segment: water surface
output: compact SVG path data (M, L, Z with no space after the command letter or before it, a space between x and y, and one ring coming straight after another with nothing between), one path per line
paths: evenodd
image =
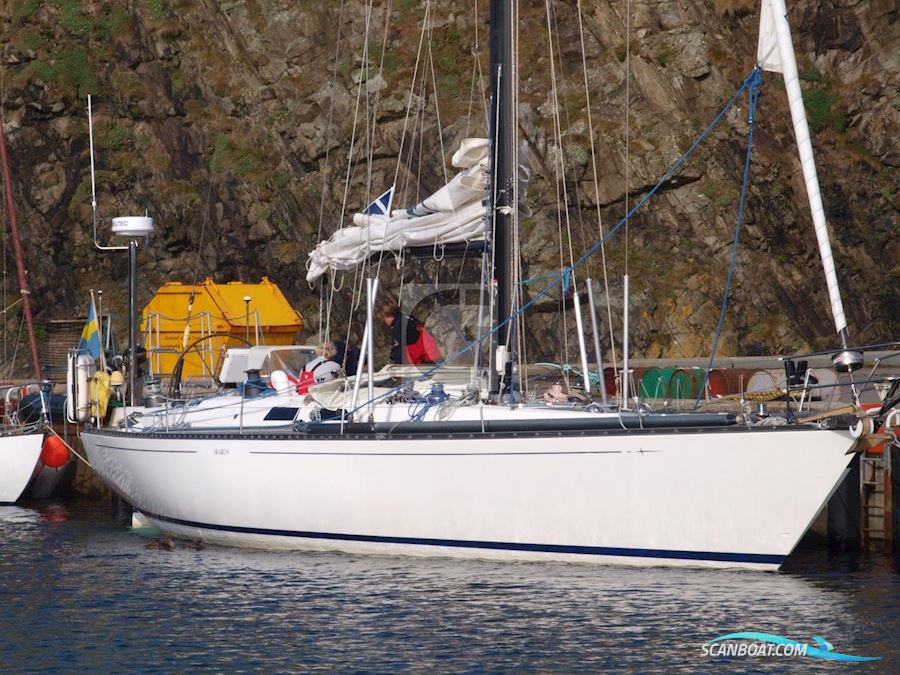
M898 672L900 652L900 559L883 556L802 551L791 556L782 573L622 568L550 563L506 563L315 553L276 553L178 544L174 551L146 548L153 539L130 530L128 522L103 503L0 506L0 672L43 671L343 671L461 671L818 672L851 668L863 672ZM846 665L807 658L746 657L704 658L701 645L716 636L737 631L762 631L811 643L813 634L827 638L838 652L883 658L877 662Z

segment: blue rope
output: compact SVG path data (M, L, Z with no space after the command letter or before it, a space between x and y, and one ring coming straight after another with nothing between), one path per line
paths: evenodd
M459 350L413 380L420 381L427 379L435 372L445 365L453 362L492 336L525 311L559 284L569 279L573 271L595 253L615 234L626 224L633 215L649 201L690 158L698 147L718 125L743 93L759 82L759 71L755 67L724 107L695 140L685 153L671 166L657 183L643 198L639 200L623 218L601 238L593 244L571 265L562 269L553 276L551 282L503 321L476 338L466 346ZM387 397L408 386L411 382L406 382L378 396L372 401L367 401L346 414L351 415L370 404Z
M734 272L736 265L736 258L743 218L747 191L749 182L749 175L755 125L755 114L761 80L761 71L757 66L751 74L748 93L749 103L748 120L749 126L747 151L746 151L735 231L730 260L719 316L710 357L704 376L704 381L698 392L692 410L696 410L708 384L710 374L716 354L721 335Z
M434 383L430 393L423 396L417 396L411 403L408 410L410 421L418 422L424 420L425 416L429 409L446 401L450 396L443 390L443 385L439 383Z

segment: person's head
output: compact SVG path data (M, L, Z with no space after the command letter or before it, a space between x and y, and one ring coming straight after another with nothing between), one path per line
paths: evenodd
M317 350L318 354L323 357L327 359L333 359L337 353L336 345L331 341L325 341Z
M389 298L381 301L376 310L376 317L380 320L387 326L392 326L400 311L398 303L392 298Z

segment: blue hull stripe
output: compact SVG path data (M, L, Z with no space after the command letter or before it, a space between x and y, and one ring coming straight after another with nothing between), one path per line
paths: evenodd
M223 525L202 523L163 516L141 510L144 515L157 520L187 527L235 533L326 540L461 548L601 556L612 556L762 564L780 565L787 556L772 554L766 554L649 549L507 542L475 541L335 533L310 532Z

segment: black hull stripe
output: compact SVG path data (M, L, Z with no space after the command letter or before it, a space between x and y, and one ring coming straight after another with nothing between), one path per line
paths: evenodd
M696 434L779 434L815 431L835 431L800 425L748 427L736 425L728 426L628 429L603 429L527 431L512 431L476 433L462 432L436 433L409 433L396 431L392 433L340 433L315 435L300 431L265 431L257 429L245 429L244 433L203 429L194 431L146 432L91 429L82 431L82 436L112 438L135 438L159 440L197 440L318 441L372 441L376 442L391 441L454 440L458 441L532 438L603 437L635 437L684 436Z
M769 554L668 550L586 546L508 542L475 541L335 533L309 532L202 523L170 517L139 510L143 515L156 520L186 527L234 533L286 537L323 540L461 548L566 554L688 560L779 565L785 560L786 556Z
M98 443L98 447L111 451L134 452L165 454L197 454L197 451L191 450L166 450L155 448L129 448L111 445L101 444Z

